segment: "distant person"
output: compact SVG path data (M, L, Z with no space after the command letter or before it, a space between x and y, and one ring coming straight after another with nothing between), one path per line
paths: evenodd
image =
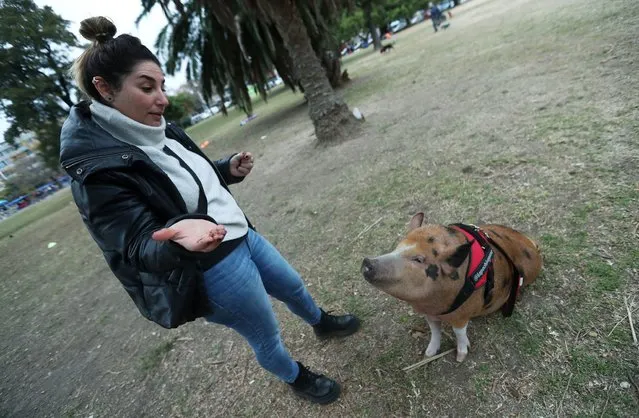
M429 10L432 23L434 31L437 32L439 29L439 25L440 25L443 18L443 15L440 9L435 5L432 2L428 4L430 8Z
M163 114L169 104L164 88L165 77L157 57L135 37L126 34L115 37L117 27L103 16L81 21L80 34L92 43L74 63L73 69L77 85L92 100L82 102L72 108L61 132L61 163L72 179L73 196L85 225L102 251L110 267L144 316L166 328L174 328L200 317L234 329L248 341L262 367L290 385L295 393L316 403L327 403L339 398L340 386L334 380L313 372L292 359L281 340L277 321L268 294L284 302L290 310L312 326L317 337L347 336L359 330L359 321L354 315L334 316L319 308L307 290L300 276L270 243L255 230L229 191L227 184L239 183L253 170L254 158L251 153L241 152L219 161L211 162L182 129L165 122Z

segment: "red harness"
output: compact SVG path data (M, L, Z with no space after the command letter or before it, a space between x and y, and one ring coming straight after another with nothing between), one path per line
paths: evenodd
M511 259L502 248L483 231L479 228L473 225L457 224L450 225L463 233L471 244L469 255L470 259L465 279L464 285L453 302L449 310L441 315L450 313L459 308L472 294L477 289L484 287L484 300L486 305L489 301L494 284L493 273L493 265L494 255L493 246L504 255L513 268L513 283L509 298L502 308L502 312L504 316L511 316L514 309L514 307L519 290L523 283L523 277Z
M487 282L489 269L492 268L492 262L494 254L491 248L488 244L488 238L484 232L478 228L475 229L472 234L462 227L455 225L455 227L463 233L468 240L472 242L469 255L470 260L466 276L472 280L474 288L477 289L483 286Z

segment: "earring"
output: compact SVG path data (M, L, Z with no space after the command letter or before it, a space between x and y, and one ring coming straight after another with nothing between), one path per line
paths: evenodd
M110 102L113 100L113 97L109 96L105 99Z

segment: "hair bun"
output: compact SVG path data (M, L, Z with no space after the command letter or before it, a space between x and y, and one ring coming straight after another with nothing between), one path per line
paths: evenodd
M85 39L99 43L103 43L113 39L117 32L117 28L111 20L105 17L99 16L97 17L93 17L83 20L80 24L79 32Z

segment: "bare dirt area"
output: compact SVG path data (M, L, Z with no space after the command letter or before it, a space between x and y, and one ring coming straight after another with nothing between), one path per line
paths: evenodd
M639 406L639 348L633 341L624 300L639 319L638 251L639 203L639 50L639 4L633 0L593 1L473 0L455 9L450 29L434 34L429 21L397 34L395 48L387 55L365 50L344 60L353 81L340 92L367 117L361 136L334 145L318 147L301 96L283 92L257 108L259 117L240 129L236 119L214 119L191 130L194 136L213 141L206 151L216 157L232 151L251 150L259 157L252 176L232 190L250 218L304 276L312 293L325 309L356 312L364 321L360 333L343 340L321 342L279 302L274 302L286 344L295 358L341 381L344 395L337 403L322 407L302 402L258 366L247 344L233 332L199 321L169 332L142 319L105 264L71 204L0 239L0 375L0 416L154 417L271 416L401 417L416 416L635 416ZM365 283L359 272L361 258L390 250L406 230L411 214L423 210L429 222L505 223L531 235L541 244L545 262L543 274L524 294L511 319L495 315L470 322L471 351L465 363L457 364L452 354L408 373L401 369L422 359L429 338L425 321L406 306ZM445 328L442 350L454 347L453 331Z

